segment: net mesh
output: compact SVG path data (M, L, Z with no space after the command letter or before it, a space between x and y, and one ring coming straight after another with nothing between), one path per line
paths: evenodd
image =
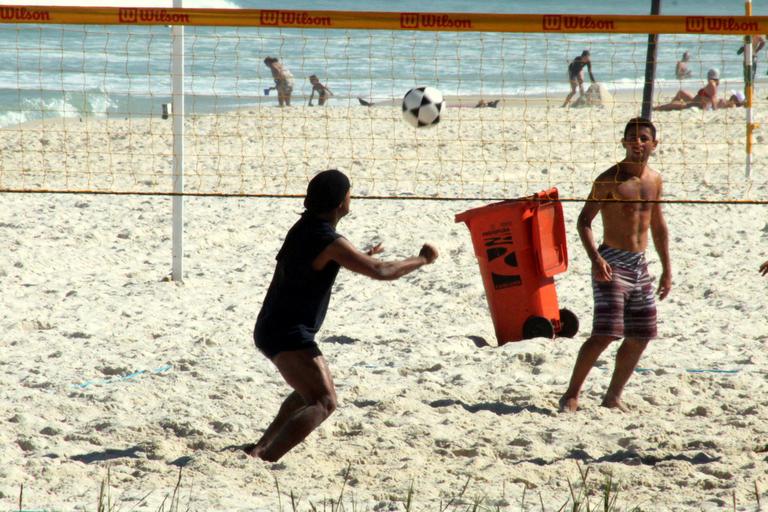
M625 156L619 141L626 121L640 113L648 36L624 34L563 34L296 29L253 27L187 27L185 49L186 128L185 191L192 194L301 195L310 176L323 168L341 168L351 176L357 196L456 198L515 197L557 185L563 197L584 198L597 174ZM7 191L100 191L124 193L167 193L172 191L172 123L162 112L171 102L171 31L167 26L31 25L0 25L0 145L0 189ZM661 143L651 163L664 174L667 199L725 201L766 199L764 158L756 157L751 180L744 177L745 127L743 108L722 108L713 112L694 108L654 113ZM707 70L717 68L721 77L718 97L724 101L743 88L741 37L661 34L653 104L669 102L680 88L693 94L706 83ZM411 87L428 85L439 89L447 98L441 121L435 128L415 129L401 119L401 98ZM570 89L567 65L585 49L591 50L592 69L599 86L567 108L561 106ZM262 62L266 56L276 57L294 75L290 108L278 108L272 73ZM308 105L312 74L333 93L325 106ZM689 51L691 77L679 81L673 72L684 51ZM592 84L584 68L584 91ZM762 81L758 70L758 98Z

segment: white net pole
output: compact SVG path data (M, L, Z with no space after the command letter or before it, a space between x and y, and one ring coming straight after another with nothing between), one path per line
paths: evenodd
M183 198L182 194L184 189L184 117L185 113L184 106L184 25L173 25L172 30L172 87L173 151L173 213L172 258L172 281L183 281ZM174 0L174 8L182 8L182 0Z
M746 110L746 123L747 131L746 152L745 173L747 178L751 177L752 163L752 140L754 124L753 123L753 116L752 99L754 91L753 78L753 49L752 45L753 39L753 35L746 38L744 50L745 71L745 95L747 99ZM751 0L746 0L745 5L745 14L750 17L752 13Z

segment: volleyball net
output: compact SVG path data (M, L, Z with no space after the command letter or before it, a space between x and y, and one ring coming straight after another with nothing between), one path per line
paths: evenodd
M174 193L174 163L172 91L173 65L172 25L184 25L184 193L192 195L301 196L311 175L325 168L341 168L351 176L356 197L467 199L520 197L555 185L563 198L585 198L596 175L625 156L620 141L626 121L640 114L647 57L647 32L661 33L657 51L653 104L671 103L680 88L693 96L706 85L709 70L718 70L720 108L712 111L690 108L653 113L661 143L651 163L665 175L666 198L685 201L768 201L766 157L758 129L751 177L745 177L746 132L744 107L736 105L744 93L744 35L768 33L768 17L729 17L512 15L179 9L0 7L0 192ZM436 128L415 129L401 119L401 98L411 87L433 86L445 94L447 105ZM577 91L569 108L561 107L571 89L568 66L587 49L596 83L591 87L588 68L582 69L584 94ZM279 85L263 59L274 56L291 75L290 107L278 108ZM753 99L757 122L762 116L768 66L759 52ZM678 78L674 70L681 59L689 73ZM321 87L328 89L326 105L318 106ZM322 86L313 90L312 75Z

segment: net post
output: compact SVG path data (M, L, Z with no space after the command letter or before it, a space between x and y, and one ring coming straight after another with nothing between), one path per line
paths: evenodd
M658 34L648 34L648 41L645 74L645 80L643 92L643 96L641 116L647 119L652 119L652 105L657 55ZM661 0L652 0L651 15L659 15L661 11Z
M747 178L751 177L752 159L753 132L756 126L753 120L753 112L752 108L753 102L754 85L753 74L753 58L752 35L747 35L744 39L744 75L745 99L746 103L745 107L746 125L746 141L745 148L746 152L745 169L745 175ZM752 7L751 0L745 0L745 16L752 16Z
M173 25L172 30L172 122L173 144L173 170L172 227L172 280L181 282L183 278L183 197L184 185L183 181L184 173L184 117L185 113L184 104L184 25ZM182 0L174 0L173 8L182 8Z

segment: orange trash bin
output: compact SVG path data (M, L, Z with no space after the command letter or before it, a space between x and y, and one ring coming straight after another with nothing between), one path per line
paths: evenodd
M568 265L564 218L556 187L528 197L495 203L456 214L455 222L465 222L470 231L475 252L478 261L498 344L538 337L574 337L578 331L578 319L571 311L559 308L554 280L554 276L565 271Z

